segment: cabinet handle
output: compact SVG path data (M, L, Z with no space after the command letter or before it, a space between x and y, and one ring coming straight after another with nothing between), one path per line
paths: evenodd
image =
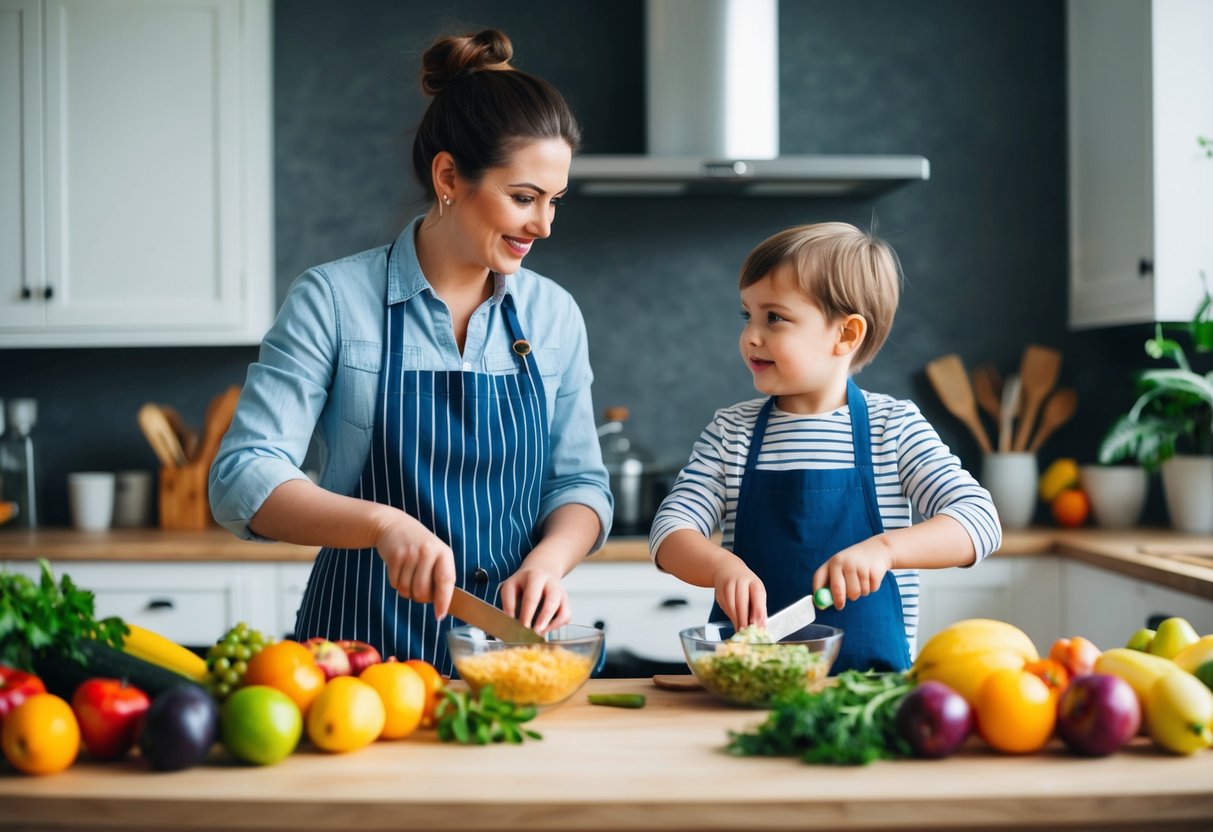
M669 598L660 602L659 606L664 609L668 608L683 607L689 606L689 602L685 599L681 598Z
M1153 272L1153 261L1147 258L1143 257L1139 259L1138 266L1138 271L1139 277L1145 277L1152 276Z
M604 630L606 625L605 621L601 620L594 621L592 626L597 629Z
M44 289L43 296L45 300L50 300L53 296L53 288L51 285L47 285Z
M150 611L152 610L167 609L171 610L175 608L173 600L161 598L153 598L148 603L146 609Z
M32 291L29 286L23 285L21 289L21 299L28 300L32 298Z

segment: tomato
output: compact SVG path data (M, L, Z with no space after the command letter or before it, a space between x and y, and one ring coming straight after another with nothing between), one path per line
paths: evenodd
M0 665L0 722L2 722L10 712L33 695L47 692L44 684L37 676L11 667Z
M1101 654L1101 650L1093 643L1087 639L1080 636L1070 638L1062 638L1055 641L1050 650L1048 658L1061 663L1069 673L1071 678L1093 672L1095 662Z
M316 664L315 658L309 648L297 642L285 640L267 646L249 660L243 682L245 686L266 685L277 689L287 694L305 715L312 702L325 686L325 674Z
M135 743L141 721L150 704L148 696L141 690L117 679L95 678L81 683L73 695L71 705L78 722L84 745L91 756L99 760L114 759L125 755Z
M1009 753L1030 753L1043 747L1053 733L1056 720L1056 702L1045 682L1035 675L1024 670L1003 669L993 672L982 684L976 698L975 711L978 733L992 748Z

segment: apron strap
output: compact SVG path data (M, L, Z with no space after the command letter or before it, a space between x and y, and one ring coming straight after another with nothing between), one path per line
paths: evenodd
M881 533L884 529L879 510L871 451L871 433L868 407L861 391L852 379L848 379L847 388L847 398L851 421L855 465L861 475L866 506L870 522L876 533Z

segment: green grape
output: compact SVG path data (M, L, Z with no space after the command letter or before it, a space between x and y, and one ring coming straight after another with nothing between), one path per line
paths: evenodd
M215 698L221 701L241 686L251 658L273 641L260 631L253 629L245 622L239 622L225 633L207 652L208 681L207 686Z
M249 647L242 644L236 647L234 653L234 658L238 661L242 661L246 662L252 655Z
M225 657L220 657L214 661L211 669L215 675L220 675L227 671L232 665L229 659Z
M231 686L225 683L218 683L213 688L212 692L214 697L220 700L225 700L232 690Z
M247 662L243 661L237 661L230 667L242 678L247 671Z

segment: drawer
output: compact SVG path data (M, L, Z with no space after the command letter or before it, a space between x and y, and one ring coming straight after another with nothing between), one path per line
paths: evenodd
M312 563L291 563L279 565L276 577L276 591L279 607L276 636L280 638L290 635L294 638L294 629L297 613L303 598L312 568Z
M186 646L199 647L213 645L234 622L234 591L230 589L187 590L167 589L163 590L95 590L95 610L99 618L115 615L130 623L139 625Z

